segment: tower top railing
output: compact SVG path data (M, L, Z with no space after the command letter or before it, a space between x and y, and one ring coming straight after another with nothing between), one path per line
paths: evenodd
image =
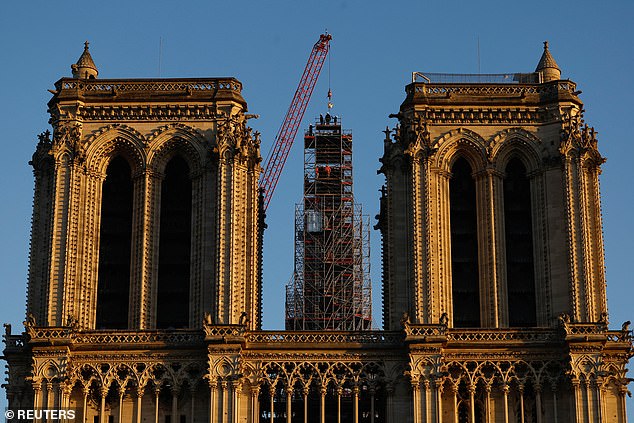
M423 83L430 83L434 84L439 83L476 84L535 84L542 83L541 74L537 72L529 73L515 73L493 74L458 74L442 73L412 72L412 83L422 82Z
M204 92L233 91L237 93L241 93L242 87L241 82L234 78L230 77L224 78L187 78L135 79L88 79L62 78L54 84L58 92L69 90L75 90L85 93L104 94L102 93L119 94L130 92L151 92L155 93L174 92L180 92L190 94L194 92Z

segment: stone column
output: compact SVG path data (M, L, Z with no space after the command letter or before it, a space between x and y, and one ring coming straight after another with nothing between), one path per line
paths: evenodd
M171 409L172 419L172 423L179 423L178 414L178 400L179 390L176 386L172 386L172 405Z
M476 385L472 384L469 384L468 388L470 401L470 408L471 422L475 422L475 397ZM524 423L523 420L522 423Z
M195 394L196 392L195 385L190 387L190 399L191 409L190 411L191 415L191 419L190 423L194 423L195 409ZM180 423L178 422L173 422L176 423Z
M502 191L502 175L491 166L479 171L475 169L474 179L477 199L476 204L479 223L477 228L478 250L478 270L480 282L479 289L480 319L484 327L503 327L506 316L502 317L506 309L506 285L502 279L506 272L500 253L504 247L504 233L502 229L503 203L498 200L500 191Z
M443 384L443 380L439 379L435 379L436 389L436 402L437 400L436 409L436 423L442 423L442 394L444 389Z
M325 400L327 391L327 387L322 385L320 392L321 396L320 397L320 421L321 423L325 423Z
M508 402L508 398L509 388L508 384L505 383L502 387L503 395L503 400L504 418L503 422L505 423L509 423Z
M600 382L596 381L595 382L595 386L597 402L597 413L598 423L602 423L603 421L603 416L605 415L604 410L603 398L604 396L604 390L601 386Z
M46 408L49 409L54 409L55 405L54 402L54 386L52 382L47 382L46 385Z
M534 387L535 392L536 406L537 411L536 420L537 423L541 423L543 422L542 417L542 409L541 394L542 388L540 384L536 384Z
M585 385L586 397L587 400L585 404L586 406L586 411L588 422L594 422L592 410L593 406L593 396L591 388L591 381L588 379L586 379L584 385Z
M82 421L83 423L87 423L87 398L90 390L90 386L84 386L83 389L83 396Z
M308 401L309 387L305 386L303 389L304 410L304 423L308 423Z
M34 408L36 409L43 408L44 400L44 395L42 387L42 381L32 381L32 385L34 393ZM38 423L43 419L34 418L34 423Z
M209 384L210 390L209 418L209 423L217 423L216 421L218 413L217 402L217 382L214 380L210 380Z
M557 387L556 383L551 384L551 389L553 396L553 423L558 423L558 414L557 393Z
M359 386L355 385L353 388L353 423L358 423L359 419L358 420L359 414L359 403L358 405L359 397Z
M394 387L392 383L388 383L386 386L386 391L387 395L386 402L386 422L389 423L394 423L393 406L393 401Z
M59 382L55 384L54 385L55 389L56 393L55 392L56 401L55 408L59 409L64 407L64 399L63 390L62 392L63 385Z
M375 394L376 390L374 386L371 386L369 390L370 396L370 423L375 423Z
M286 421L287 423L291 423L292 421L292 402L293 388L287 386L286 391Z
M520 423L525 423L525 419L524 400L524 386L520 384L519 388L520 398Z
M417 380L411 380L412 391L413 413L413 423L421 423L420 412L420 382Z
M235 380L231 382L232 394L232 417L231 421L234 423L238 423L239 418L240 406L240 398L241 388L239 380Z
M430 384L429 380L425 379L423 383L424 394L423 397L425 405L424 412L423 416L424 416L423 422L426 423L432 423L431 420L430 412L431 410L431 406L429 398L429 392Z
M626 410L626 395L628 391L627 387L624 383L619 390L619 403L620 413L623 417L624 418L623 423L627 423L628 420Z
M451 387L452 397L454 421L454 423L459 423L458 405L457 396L459 387L454 382Z
M491 385L492 384L488 383L485 386L485 397L486 405L485 403L486 410L485 419L485 423L490 423L492 422L491 413Z
M220 383L221 389L221 395L220 393L221 401L221 417L220 421L223 423L227 423L228 418L227 401L227 394L228 384L225 380Z
M260 387L257 385L253 386L251 386L251 390L250 391L251 395L252 409L252 416L251 423L259 423L259 395Z
M160 391L160 387L156 386L155 386L154 390L155 404L154 417L155 417L154 421L155 423L159 423L159 403Z
M34 392L34 408L37 409L41 407L43 401L42 400L42 385L40 381L33 381L32 384L32 388Z
M142 415L142 400L144 393L144 388L146 387L138 387L137 393L137 403L136 410L137 408L136 415L136 423L141 423ZM176 421L174 421L174 423L179 423Z
M274 404L275 388L272 384L269 388L270 398L270 423L274 423Z
M580 387L580 382L578 378L574 377L571 381L573 388L573 407L575 411L575 418L574 422L579 423L583 423L582 412L582 405Z
M100 390L101 397L100 400L100 407L99 422L102 423L107 423L105 417L105 400L108 393L108 387L106 387L102 386Z
M340 385L337 389L337 423L341 423L341 400L342 388Z
M118 406L119 404L118 415L118 419L117 423L122 423L123 409L123 398L125 394L125 387L119 386L118 387L119 401Z
M72 390L73 386L66 383L62 387L60 384L60 392L62 400L61 404L61 408L68 409L70 408L70 399L72 392ZM68 418L64 418L61 422L65 423L69 420ZM75 417L78 418L78 416Z

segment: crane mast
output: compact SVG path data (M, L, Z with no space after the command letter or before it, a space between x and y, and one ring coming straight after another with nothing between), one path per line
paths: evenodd
M318 78L329 50L329 43L332 38L330 34L321 34L319 39L314 45L298 86L285 117L276 137L276 142L267 157L260 181L260 186L264 191L263 208L267 209L278 182L290 150Z

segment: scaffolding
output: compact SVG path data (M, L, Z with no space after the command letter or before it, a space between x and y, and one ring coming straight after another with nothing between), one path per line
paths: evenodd
M361 205L354 203L352 165L352 134L343 130L338 119L327 114L325 118L321 115L315 126L310 125L304 136L304 201L296 205L295 222L295 255L294 272L286 288L286 330L371 330L371 292L369 250L369 217L363 214Z

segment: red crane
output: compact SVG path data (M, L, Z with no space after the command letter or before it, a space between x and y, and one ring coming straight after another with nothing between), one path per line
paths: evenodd
M309 101L329 50L329 42L332 38L330 34L321 34L319 39L313 47L299 84L285 117L276 137L276 142L267 157L264 169L260 181L260 187L264 189L264 211L267 208L277 184Z

